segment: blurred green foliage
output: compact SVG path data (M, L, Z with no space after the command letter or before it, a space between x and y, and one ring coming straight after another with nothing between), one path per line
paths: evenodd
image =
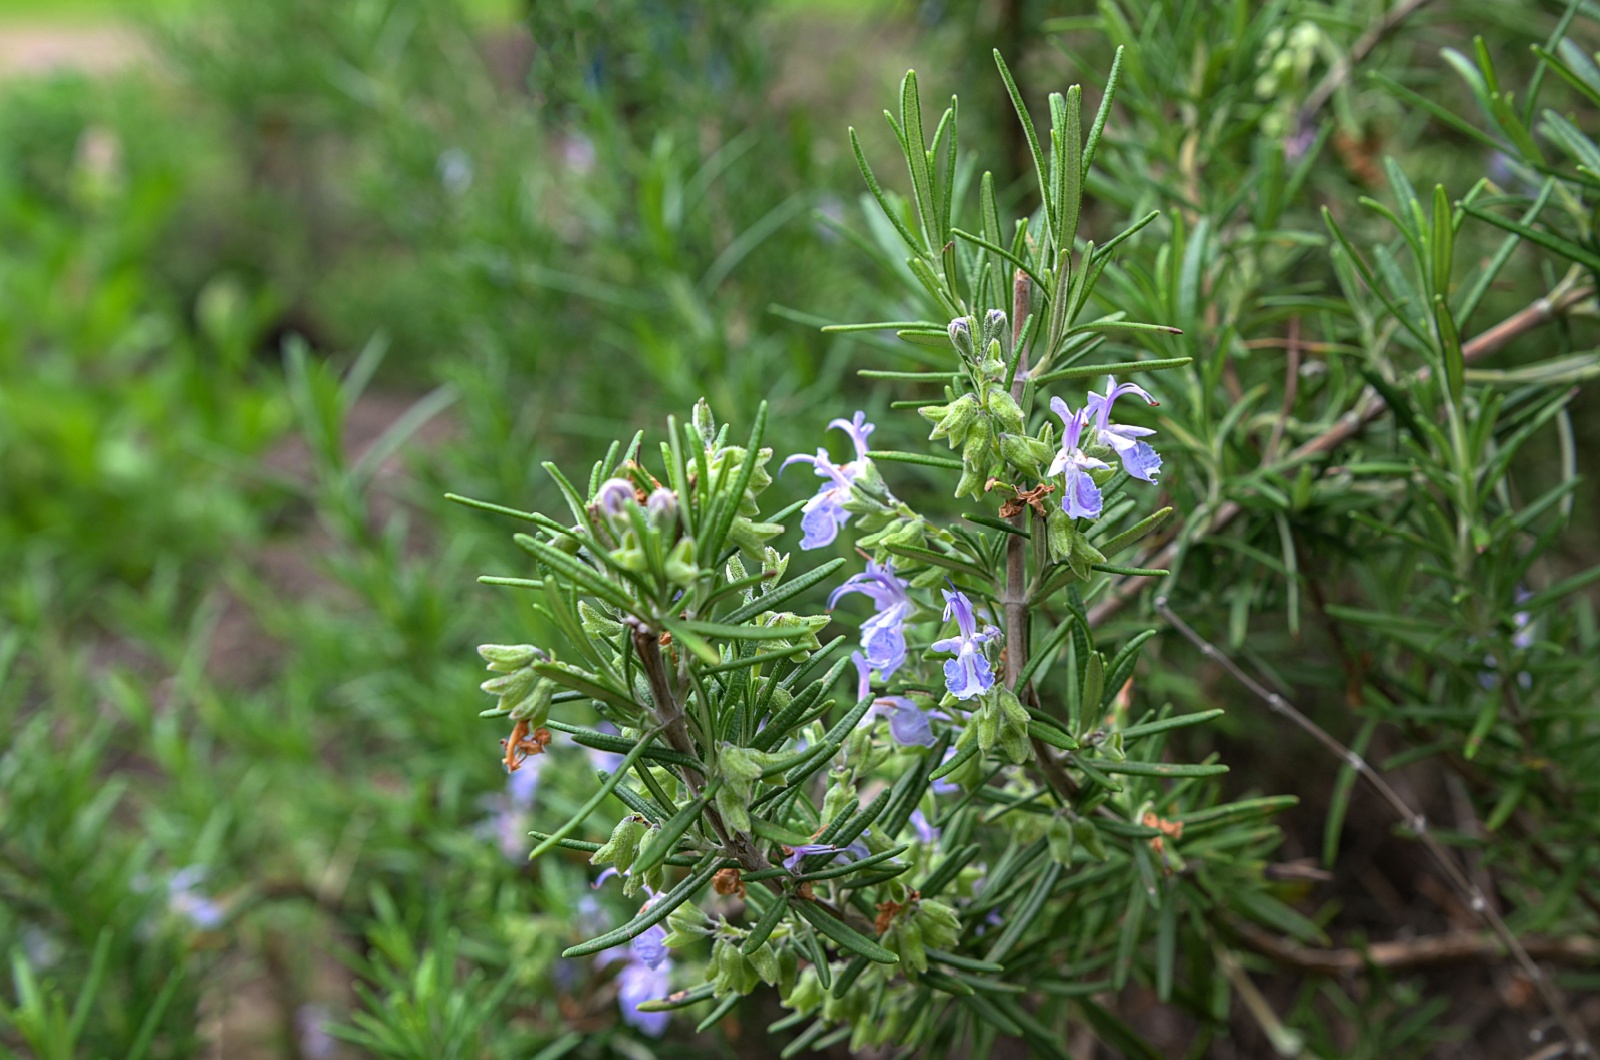
M530 818L497 765L496 733L476 727L477 641L540 633L531 615L469 579L521 561L497 529L440 501L445 487L531 509L548 497L539 459L597 455L592 439L657 422L705 393L724 415L773 402L769 439L779 454L809 450L829 417L891 398L846 376L850 367L917 368L918 349L877 335L823 336L816 324L922 314L855 171L843 125L875 128L878 94L845 100L848 113L812 112L831 74L875 85L887 53L914 55L926 83L962 92L962 138L1011 152L998 195L1025 210L1030 163L986 62L999 42L1029 97L1102 71L1113 44L1130 48L1118 107L1090 181L1090 238L1161 209L1105 278L1106 309L1179 324L1194 373L1163 394L1170 497L1185 521L1171 604L1370 754L1402 763L1477 870L1495 873L1518 931L1594 940L1600 915L1593 879L1595 618L1579 576L1594 559L1595 492L1578 474L1599 441L1588 380L1594 327L1584 306L1440 388L1454 356L1422 296L1439 275L1432 184L1446 185L1455 310L1532 203L1555 204L1512 249L1455 328L1475 336L1597 263L1592 223L1595 22L1584 5L1543 70L1527 46L1551 41L1565 4L1440 0L1395 26L1303 125L1315 86L1387 10L1377 2L962 4L843 5L566 1L531 4L531 36L476 4L421 0L220 0L151 31L161 70L0 83L0 598L0 1056L242 1055L587 1056L767 1049L757 1026L696 1040L682 1017L662 1042L618 1022L614 968L557 954L632 909L599 907L581 862L520 863ZM1330 856L1335 885L1282 882L1278 897L1343 940L1463 926L1414 893L1419 863L1329 762L1275 731L1174 638L1137 677L1141 700L1234 707L1224 738L1236 794L1296 792L1284 857ZM1240 959L1318 1056L1418 1056L1465 1024L1441 998L1486 996L1484 969L1314 983L1240 944ZM1218 977L1174 1053L1228 1037L1243 1055L1267 1055L1248 992ZM1322 475L1289 454L1341 418L1376 380L1398 410ZM587 797L592 762L570 745L553 751L537 782L542 818L561 819ZM1138 1009L1102 998L1093 1032L1130 1056ZM1476 1029L1490 1055L1529 1022L1509 1004ZM1461 529L1465 548L1442 552L1418 542L1441 525ZM1351 881L1377 873L1404 891L1378 900ZM1506 461L1475 493L1460 488L1496 452ZM1595 990L1593 965L1558 979L1573 991ZM1472 438L1438 433L1453 414L1478 425ZM1489 39L1499 96L1470 40ZM1095 355L1140 356L1137 335ZM1231 502L1243 513L1208 532L1208 520Z

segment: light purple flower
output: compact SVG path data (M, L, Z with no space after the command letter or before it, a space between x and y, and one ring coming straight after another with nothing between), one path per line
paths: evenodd
M543 761L543 756L535 756L522 762L521 768L508 774L506 796L508 804L515 810L529 810L533 807L538 786L540 773L539 764Z
M828 853L840 853L839 848L827 844L817 843L807 843L788 848L789 852L782 861L783 866L792 873L799 873L802 860L809 855Z
M507 860L514 863L523 862L530 848L528 833L530 812L535 802L540 773L549 756L535 756L525 760L518 770L507 775L506 791L483 798L482 804L489 816L477 826L476 832L480 837L492 839Z
M631 947L633 959L643 963L653 970L657 969L670 955L665 943L668 933L665 927L657 923L632 940ZM648 908L649 903L643 908Z
M294 1019L301 1055L308 1060L325 1060L336 1055L337 1044L327 1029L333 1020L326 1006L316 1003L301 1005L296 1011Z
M1140 439L1156 433L1149 428L1109 423L1111 407L1118 398L1127 394L1136 394L1152 406L1159 404L1143 388L1131 383L1116 384L1114 378L1109 378L1107 393L1103 396L1091 391L1087 396L1085 410L1095 421L1096 435L1099 441L1116 452L1128 474L1132 477L1153 483L1161 467L1161 458L1151 446Z
M910 822L916 830L919 840L926 845L930 845L940 837L941 830L928 822L922 810L915 808L910 816Z
M869 712L873 716L888 717L892 737L902 745L932 746L936 742L928 716L909 698L902 696L882 696L876 698ZM870 695L870 665L858 651L850 656L858 671L858 701Z
M892 563L879 565L869 560L866 571L851 577L833 591L828 600L830 610L835 607L840 597L848 593L859 592L871 598L878 610L874 616L862 623L860 642L868 664L879 672L882 679L886 682L904 662L906 654L904 623L915 607L907 592L908 584L896 575Z
M169 911L188 921L195 927L204 931L214 930L222 924L226 916L225 910L216 902L197 888L208 873L204 866L195 865L179 870L168 881L168 895L167 902Z
M1001 630L991 626L979 632L970 600L960 591L943 590L947 604L944 614L945 621L955 618L959 635L933 642L931 651L956 655L943 665L947 689L960 700L970 699L987 691L994 685L994 679L990 664L983 651L983 644L1001 635Z
M1101 491L1090 475L1089 471L1110 467L1105 462L1087 455L1080 446L1081 437L1090 415L1089 406L1073 412L1059 396L1051 399L1051 409L1063 419L1064 427L1061 447L1049 469L1049 475L1065 474L1065 487L1063 492L1062 507L1073 518L1099 518L1103 505Z
M857 411L852 420L836 419L827 424L830 429L836 427L851 435L857 458L837 466L824 448L819 448L815 456L797 454L785 459L779 471L796 462L806 462L812 465L817 476L827 480L802 508L802 539L800 546L804 551L824 547L834 542L838 532L850 519L843 505L850 499L852 483L866 465L868 449L867 437L875 430L875 426L865 421L865 412Z
M1512 645L1521 651L1526 651L1532 647L1536 639L1531 612L1519 609L1513 616L1515 631L1511 639ZM1524 587L1518 587L1514 596L1515 603L1519 605L1526 603L1534 595Z
M618 1001L624 1021L648 1036L658 1037L664 1033L671 1017L670 1012L652 1012L640 1011L639 1007L642 1003L665 996L671 992L670 974L672 967L671 960L664 960L654 967L642 961L630 960L624 965L617 979L619 987Z

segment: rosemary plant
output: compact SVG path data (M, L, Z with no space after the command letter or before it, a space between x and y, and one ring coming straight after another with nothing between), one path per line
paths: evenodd
M689 1009L698 1029L709 1029L763 982L776 988L797 1033L788 1051L849 1039L853 1048L903 1044L933 1053L1020 1036L1043 1055L1064 1056L1067 1025L1083 1022L1109 1041L1136 1040L1094 998L1140 978L1165 999L1186 997L1203 1006L1207 990L1179 982L1179 964L1215 973L1213 912L1223 908L1308 938L1318 929L1272 895L1262 870L1278 838L1269 817L1292 798L1223 802L1213 781L1225 765L1174 761L1165 753L1168 734L1216 717L1144 704L1134 674L1152 629L1105 641L1086 610L1115 577L1161 578L1166 572L1115 564L1172 513L1152 503L1162 461L1139 417L1159 391L1120 378L1186 366L1187 357L1099 363L1093 354L1111 331L1177 332L1176 327L1092 312L1090 296L1116 250L1153 216L1100 243L1078 240L1085 182L1108 118L1121 52L1097 111L1086 123L1080 87L1050 97L1050 127L1039 137L1003 61L999 65L1034 156L1041 207L1029 217L1002 220L993 181L960 155L955 100L927 136L914 72L906 76L890 126L908 164L909 200L884 190L852 132L860 168L936 318L843 325L842 330L891 329L926 352L926 371L864 371L931 395L908 403L932 429L922 451L875 450L864 413L832 421L853 449L841 462L823 448L781 462L811 466L821 485L808 499L774 506L764 403L738 435L702 402L657 443L616 441L580 485L547 464L569 507L561 518L466 501L531 524L516 540L533 559L533 576L483 579L528 594L559 641L483 647L510 771L562 738L619 755L580 810L539 837L532 856L576 850L640 904L636 917L565 951L575 957L630 946L621 994L637 1014ZM794 575L785 544L798 521L802 554L852 532L865 568L839 557ZM955 520L928 515L900 497L925 472L968 509ZM873 605L856 634L826 636L835 617L808 605L823 588L842 619L852 593Z

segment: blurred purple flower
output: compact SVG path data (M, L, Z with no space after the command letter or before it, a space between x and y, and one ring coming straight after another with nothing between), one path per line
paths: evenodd
M168 881L167 905L170 912L188 921L196 928L207 931L217 929L226 918L225 910L215 901L198 890L198 886L204 879L208 871L204 866L192 865L178 871Z
M936 796L941 796L953 794L962 794L962 789L959 785L945 777L941 777L930 782L930 791ZM958 752L957 747L951 746L946 751L941 760L940 766L949 762Z
M1073 518L1099 518L1103 504L1100 489L1088 472L1109 467L1105 462L1087 455L1080 446L1082 432L1087 425L1090 414L1088 405L1074 413L1060 397L1051 398L1051 409L1063 419L1064 427L1061 447L1049 469L1049 475L1065 474L1062 508Z
M856 452L856 458L841 465L834 464L826 449L819 448L816 455L795 454L786 459L780 467L780 472L794 462L806 462L812 465L817 476L828 480L802 508L802 550L809 550L824 547L832 543L850 517L843 506L850 498L852 484L865 465L868 452L867 438L875 429L874 425L865 421L865 412L857 411L852 420L836 419L827 424L830 429L836 427L845 431L851 436Z
M877 608L876 614L861 624L861 646L872 669L878 670L882 679L887 682L905 660L906 648L904 624L915 606L908 595L908 584L896 575L893 565L889 563L881 565L869 560L865 571L852 576L834 590L827 601L830 610L836 606L840 596L857 591L869 597Z
M509 862L520 863L531 848L528 835L530 813L535 802L540 772L549 757L535 756L524 760L520 768L508 774L504 792L486 797L482 802L489 815L475 830L480 837L492 839Z
M1531 612L1519 609L1513 616L1515 631L1511 639L1513 646L1525 652L1532 647L1536 639ZM1517 587L1514 598L1516 604L1521 605L1532 599L1533 594L1524 587Z
M326 1006L315 1003L301 1005L296 1011L294 1019L300 1054L308 1060L326 1060L336 1054L337 1045L327 1028L332 1018Z
M937 841L942 831L930 823L920 808L914 809L910 817L910 822L916 831L920 841L926 845Z
M966 700L984 693L994 685L994 679L990 664L983 652L983 644L1001 635L1001 630L991 626L979 632L970 600L960 591L945 590L943 594L947 602L943 618L948 622L953 616L958 626L958 635L934 642L929 649L933 651L957 656L944 664L946 687L957 699Z
M670 1020L670 1012L645 1012L638 1009L642 1003L665 996L671 992L670 974L673 962L664 960L654 967L642 961L629 960L618 975L619 992L618 999L624 1021L648 1036L658 1037L664 1033Z

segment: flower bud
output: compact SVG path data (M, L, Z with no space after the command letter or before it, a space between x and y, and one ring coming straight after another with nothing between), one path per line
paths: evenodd
M667 530L677 518L678 510L678 499L675 492L664 487L659 487L650 493L646 503L650 524L659 530Z
M665 561L665 575L672 584L686 588L699 576L700 571L695 561L694 541L689 538L681 538L668 554Z
M643 837L649 827L646 821L638 814L630 814L618 822L606 843L593 853L590 859L591 865L614 865L619 872L626 873L636 860Z
M1002 457L1008 464L1032 478L1039 478L1046 463L1053 455L1053 450L1047 445L1025 435L1020 434L1002 433L998 440Z
M1008 320L1006 313L999 309L991 309L985 315L982 332L982 344L986 347L992 342L998 340L1005 344L1007 339L1006 332Z
M501 673L510 673L529 665L534 661L548 658L540 649L531 645L491 645L479 645L477 651L487 663L490 670Z
M997 745L999 738L1000 713L992 699L986 698L972 717L972 721L976 728L977 738L981 749L986 755Z
M999 742L1006 757L1018 765L1032 758L1032 749L1028 739L1029 715L1012 690L1002 687L997 697L998 730Z
M968 427L979 411L977 403L972 395L968 394L946 405L925 406L918 409L919 414L935 425L929 440L947 439L949 447L953 449L962 443Z
M776 985L780 977L781 972L777 955L770 944L764 944L753 953L749 955L746 959L762 980L770 985Z
M965 357L971 358L974 350L971 327L968 318L963 317L952 320L948 328L949 336L954 347Z
M1066 818L1057 816L1052 818L1046 829L1046 836L1050 858L1063 866L1071 866L1075 843L1072 823Z
M627 504L635 502L634 485L627 480L620 478L611 478L601 484L594 497L593 506L608 519L613 521L626 519Z
M1108 855L1098 831L1090 821L1083 819L1078 819L1073 823L1072 830L1076 842L1096 860L1102 862L1108 860Z
M1021 409L1004 388L997 386L988 388L988 407L995 420L999 430L1017 434L1024 433L1025 427L1024 417Z
M714 446L718 432L714 416L706 399L702 397L696 403L692 412L692 423L702 439L704 446L709 450Z

